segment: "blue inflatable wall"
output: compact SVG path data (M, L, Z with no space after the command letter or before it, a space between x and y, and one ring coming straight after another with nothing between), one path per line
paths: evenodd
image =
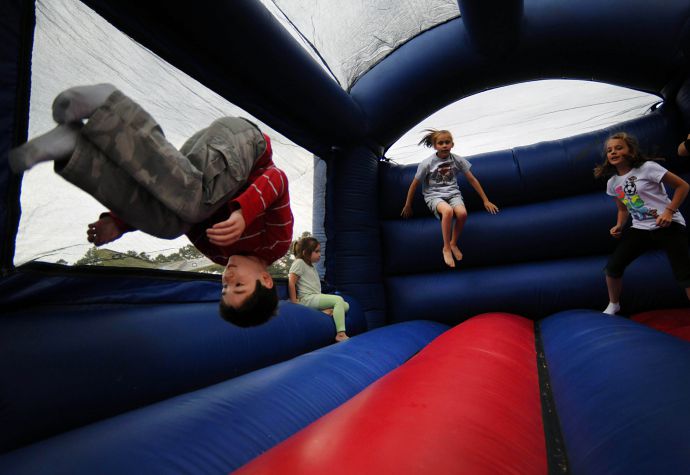
M621 129L643 138L645 149L674 158L676 121L667 114L658 111L646 117L595 133L469 158L473 173L482 183L488 195L502 210L496 215L486 213L477 195L463 178L459 177L469 216L459 242L465 256L455 269L447 269L440 256L442 245L439 222L426 208L420 193L414 201L414 219L400 219L399 213L417 166L398 166L387 163L380 164L379 211L381 218L382 264L386 297L390 319L394 321L417 319L431 311L441 321L453 324L478 313L493 311L509 311L537 319L568 308L604 308L608 300L604 283L603 268L615 242L607 233L616 217L615 203L603 191L606 181L594 179L592 170L602 159L602 145L608 135ZM684 292L674 283L664 253L646 255L624 278L624 301L629 312L658 307L662 301L664 306L685 305ZM680 160L672 158L663 163L668 167L683 170L689 168Z

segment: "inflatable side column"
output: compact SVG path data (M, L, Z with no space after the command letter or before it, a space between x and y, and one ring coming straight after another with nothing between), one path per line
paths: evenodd
M340 291L356 298L364 308L369 328L375 328L385 324L385 304L382 280L381 241L378 214L378 155L368 148L357 146L342 150L336 150L328 160L325 226L329 249L326 258L326 280Z
M321 248L322 260L315 264L315 267L322 280L325 276L326 268L325 263L328 253L328 241L325 227L326 205L327 167L326 161L315 155L313 158L313 200L312 223L312 235L319 241ZM300 236L293 236L296 239Z
M19 194L21 178L10 172L7 160L7 154L11 148L26 141L27 136L29 112L29 101L31 82L31 61L33 45L33 34L35 23L35 9L34 2L30 0L3 2L0 12L2 28L5 33L0 59L3 73L3 87L0 96L0 109L5 117L0 133L0 187L2 191L0 202L0 244L0 275L4 275L13 269L14 243L20 217Z

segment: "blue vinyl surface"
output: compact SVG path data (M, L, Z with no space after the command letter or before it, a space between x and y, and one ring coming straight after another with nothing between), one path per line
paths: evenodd
M385 280L391 318L395 321L415 320L421 318L434 320L453 325L479 313L500 311L514 313L533 319L539 319L562 310L576 308L604 309L608 301L603 269L607 260L607 255L532 262L512 265L450 270L443 272L390 277ZM665 307L684 306L687 301L684 290L677 286L666 257L661 251L646 253L635 261L623 277L622 311L628 313Z
M0 452L88 423L253 371L331 344L335 335L333 320L317 310L281 301L278 315L264 325L246 329L233 326L220 318L216 302L191 304L58 306L13 313L0 318L0 418ZM346 319L348 333L355 335L366 330L364 315L358 303L345 296L352 304Z
M687 473L690 462L690 343L620 317L610 317L601 313L583 310L573 310L550 316L539 323L554 397L572 473L593 475L678 474Z
M245 463L344 402L379 378L406 361L448 327L438 323L417 321L390 326L368 332L346 341L246 375L111 418L0 456L0 473L14 475L44 473L71 475L84 474L169 474L173 473L202 474L227 473Z

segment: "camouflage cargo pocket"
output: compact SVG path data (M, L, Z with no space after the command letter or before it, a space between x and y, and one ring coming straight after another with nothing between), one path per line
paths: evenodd
M248 177L250 170L245 160L240 160L233 151L232 145L226 144L209 144L207 149L208 159L204 172L204 202L208 205L214 205L223 199L227 199L235 194L245 183Z

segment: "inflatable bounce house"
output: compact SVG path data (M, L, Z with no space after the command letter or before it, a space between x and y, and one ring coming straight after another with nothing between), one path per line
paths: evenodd
M2 6L0 163L2 255L0 346L0 474L218 474L234 472L272 474L507 474L690 474L690 340L687 299L674 280L665 255L650 251L625 272L622 317L600 313L607 301L603 267L615 243L608 234L617 212L603 181L592 178L607 134L623 129L637 136L645 150L667 159L664 166L687 179L688 164L675 151L690 129L690 0L626 0L562 2L539 0L431 2L453 7L457 12L425 27L337 83L258 0L199 1L185 5L127 0L83 2L127 35L321 158L327 165L325 231L328 241L326 280L348 299L350 340L333 345L333 323L314 311L281 300L278 317L251 330L230 326L216 315L221 279L187 274L12 263L22 179L8 171L7 151L26 140L35 6L32 0L8 0ZM661 105L640 118L597 132L468 157L500 214L486 214L472 191L465 194L470 217L462 236L465 259L453 270L439 260L440 226L416 195L412 220L398 216L416 165L399 166L383 158L388 147L427 115L456 100L499 86L546 78L587 79L658 94ZM378 2L389 14L409 2ZM375 28L386 30L389 20L381 17Z

